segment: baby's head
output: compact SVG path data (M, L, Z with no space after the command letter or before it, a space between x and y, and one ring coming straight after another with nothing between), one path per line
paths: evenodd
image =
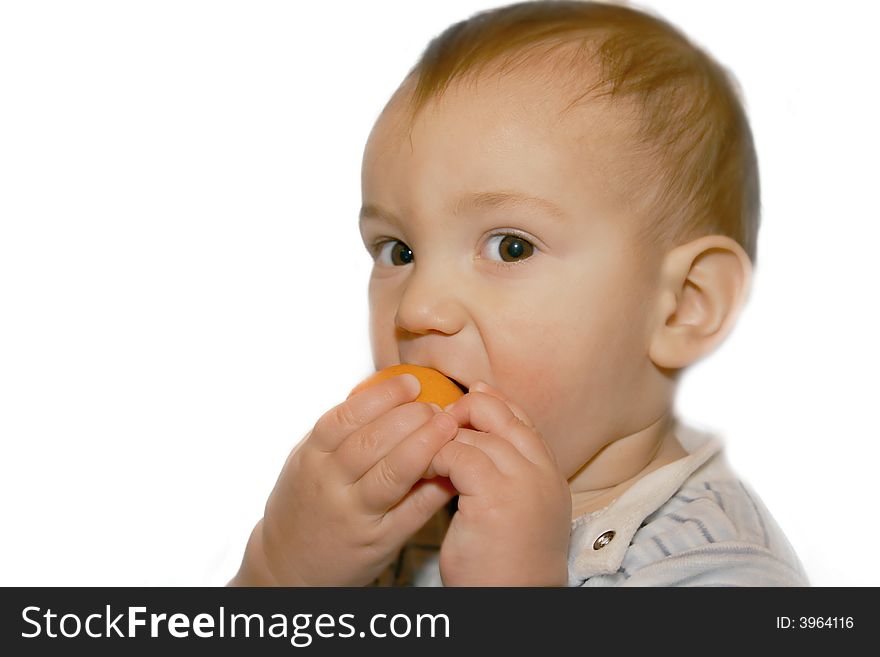
M669 417L679 371L714 349L730 331L750 285L759 222L757 168L750 131L738 99L722 69L666 23L631 9L584 2L528 2L484 12L450 27L432 42L382 112L368 140L363 159L361 234L375 261L369 287L371 344L377 369L404 361L436 368L467 386L483 379L522 407L554 450L567 478L605 446Z

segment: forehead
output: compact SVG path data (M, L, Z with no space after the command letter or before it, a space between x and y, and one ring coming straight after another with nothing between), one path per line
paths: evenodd
M621 109L603 102L586 103L569 112L564 111L573 97L570 88L543 72L530 69L511 74L491 75L452 82L442 97L429 100L408 130L406 105L412 85L403 87L386 108L371 132L364 153L362 179L365 202L389 202L405 207L416 203L416 199L457 197L476 192L504 189L572 204L577 204L573 187L596 203L615 189L629 160L624 153L632 130Z

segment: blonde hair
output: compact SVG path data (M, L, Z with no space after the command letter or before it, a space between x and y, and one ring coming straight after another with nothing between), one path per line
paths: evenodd
M573 58L554 61L554 72L576 74L577 93L565 111L597 99L633 102L638 111L637 141L658 156L661 166L643 182L653 185L651 219L643 227L641 235L649 244L676 244L687 238L708 234L723 234L735 239L755 263L760 215L758 167L751 131L732 76L673 26L657 17L624 6L575 0L532 0L480 12L447 28L430 42L394 97L411 81L416 83L409 97L409 127L429 100L439 98L454 80L476 77L490 64L499 64L501 73L554 54L573 53Z

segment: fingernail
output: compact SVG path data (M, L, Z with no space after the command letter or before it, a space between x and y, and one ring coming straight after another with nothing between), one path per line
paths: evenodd
M430 401L430 406L432 406L435 410L439 412L443 410L438 404L431 402Z
M478 381L471 385L469 389L472 390L478 390L476 391L484 390L486 389L486 385L483 381Z
M453 402L451 403L446 405L442 410L447 412L453 407L454 407L457 402Z
M435 416L436 421L440 428L446 431L451 431L458 428L458 424L454 418L447 414L442 414Z
M407 373L399 376L405 380L405 386L411 397L417 395L421 390L421 385L420 381L417 377L412 374Z

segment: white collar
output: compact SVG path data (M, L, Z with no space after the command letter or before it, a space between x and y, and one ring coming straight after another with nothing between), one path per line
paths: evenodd
M585 514L573 520L569 556L569 585L577 585L587 578L598 574L613 573L619 569L633 536L645 518L671 498L686 480L712 457L718 455L720 460L723 444L719 436L687 425L676 419L673 431L688 455L653 471L639 480L603 509L591 514ZM593 549L597 539L608 532L615 532L610 541L598 549Z

